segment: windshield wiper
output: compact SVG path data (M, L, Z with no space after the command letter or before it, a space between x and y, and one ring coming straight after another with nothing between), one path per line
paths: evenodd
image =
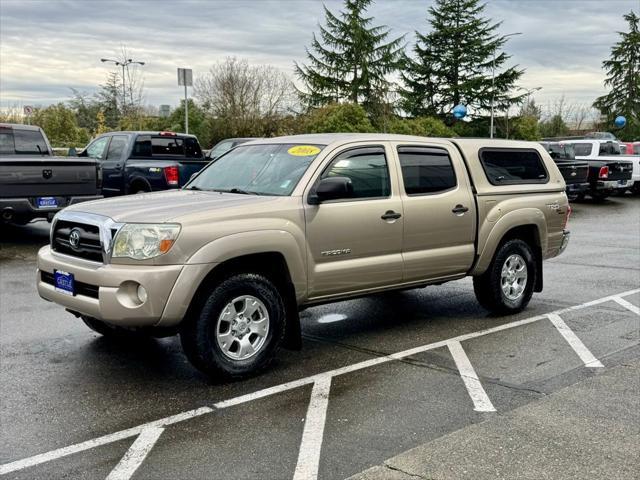
M257 192L249 191L234 187L227 191L230 193L240 194L251 195L258 195L258 193Z

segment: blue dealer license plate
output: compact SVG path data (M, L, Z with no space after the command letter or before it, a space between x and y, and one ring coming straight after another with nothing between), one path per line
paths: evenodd
M54 197L37 197L37 207L40 208L56 208L58 207L58 203L56 198Z
M70 273L58 270L54 270L54 286L56 291L71 296L75 295L75 286L74 275Z

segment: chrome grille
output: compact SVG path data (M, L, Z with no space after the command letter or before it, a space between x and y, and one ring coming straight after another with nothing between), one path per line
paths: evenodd
M89 260L102 263L104 260L99 226L60 219L55 224L53 228L52 239L52 250L56 252ZM71 239L72 232L75 232L79 238L76 244L72 244Z

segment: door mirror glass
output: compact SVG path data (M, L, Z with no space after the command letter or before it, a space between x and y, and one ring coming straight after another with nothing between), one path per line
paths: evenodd
M340 199L353 198L353 185L350 178L346 177L329 177L321 180L316 188L315 195L317 202L312 203L321 203L327 201Z
M77 151L75 147L71 147L68 149L67 156L70 157L77 157L78 155Z

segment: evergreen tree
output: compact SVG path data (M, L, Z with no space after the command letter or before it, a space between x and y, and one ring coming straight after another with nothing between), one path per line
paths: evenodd
M627 120L627 126L618 133L623 140L637 140L640 136L640 33L639 28L640 18L632 11L623 17L629 24L629 31L625 33L620 32L621 39L612 47L610 58L602 63L607 75L604 84L611 89L608 94L600 97L594 102L594 107L600 110L607 119L607 125L611 128L614 118L619 115L624 115Z
M404 48L402 36L388 41L389 31L385 26L372 26L373 18L364 15L372 0L345 0L345 10L336 16L325 7L326 26L321 26L319 38L314 34L310 49L307 49L308 65L295 63L296 74L304 84L306 91L300 92L303 102L310 107L317 107L343 101L363 105L368 111L378 105L391 88L387 76L399 68Z
M511 96L510 92L524 71L513 67L500 71L510 56L500 50L507 38L496 33L500 23L493 23L482 17L485 5L476 0L435 0L435 5L429 8L428 22L432 30L426 35L416 31L417 41L413 49L416 58L407 63L407 68L402 77L406 87L402 93L404 110L414 116L437 114L441 116L448 116L455 105L463 103L473 112L487 112L493 103L496 110L504 110L510 105L520 102L524 96ZM492 69L495 64L495 86L492 86Z

